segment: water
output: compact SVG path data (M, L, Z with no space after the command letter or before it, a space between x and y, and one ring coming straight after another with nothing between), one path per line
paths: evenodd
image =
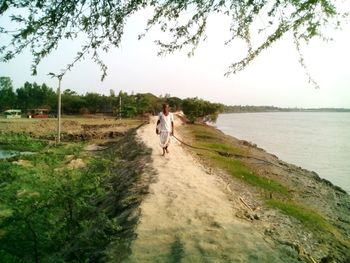
M17 153L13 151L8 150L4 150L0 148L0 159L3 159L11 157L19 153Z
M219 115L216 125L222 131L237 138L246 140L255 143L260 147L276 155L281 159L288 162L316 172L322 177L339 186L350 193L350 112L345 112L341 113L335 112L330 113L320 112L277 112L275 113L243 113L223 114Z
M32 152L28 152L24 151L22 152L10 150L5 150L0 148L0 159L4 159L12 157L18 155L29 155L34 153Z

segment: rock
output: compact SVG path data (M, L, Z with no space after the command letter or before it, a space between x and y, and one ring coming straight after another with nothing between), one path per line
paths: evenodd
M14 161L11 163L26 167L32 167L32 165L30 161L26 160L16 160L18 161Z
M85 162L81 159L80 158L72 160L71 161L67 166L68 169L74 169L85 168L86 166Z
M74 156L75 155L66 155L65 158L68 162L69 161L73 160Z
M108 148L106 146L102 146L95 144L90 144L92 145L87 145L85 148L85 150L90 151L98 151L103 150Z

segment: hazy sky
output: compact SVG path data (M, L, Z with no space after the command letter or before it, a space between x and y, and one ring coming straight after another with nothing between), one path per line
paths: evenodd
M297 54L291 36L287 36L264 52L243 71L228 77L224 77L225 69L243 55L245 50L243 43L237 42L225 47L223 43L229 36L227 20L219 16L214 16L210 19L207 33L208 39L199 46L194 57L188 58L185 51L172 54L165 57L157 57L158 48L152 40L161 39L162 35L155 30L141 40L137 40L138 34L143 33L147 11L140 12L129 20L120 48L112 50L103 59L109 68L107 78L102 82L100 81L101 73L98 67L88 58L76 65L64 78L62 82L62 88L75 90L79 93L94 92L109 94L109 90L113 89L117 93L121 90L129 92L150 92L158 95L168 93L181 98L197 96L211 101L220 102L230 105L271 105L285 107L341 107L350 108L350 27L331 33L335 41L326 43L319 40L314 40L307 46L302 46L306 62L312 75L319 83L321 89L316 89L308 82L304 71L298 62ZM77 41L62 43L58 50L43 61L38 68L38 76L30 76L30 64L32 59L28 51L9 63L0 65L0 76L11 76L16 89L26 81L44 82L56 89L57 82L46 75L50 72L57 72L72 60L78 47L84 42ZM1 25L7 23L3 17L0 21Z

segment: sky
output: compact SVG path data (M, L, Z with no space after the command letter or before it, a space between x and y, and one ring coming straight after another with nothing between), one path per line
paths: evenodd
M302 44L302 49L306 63L312 76L318 83L320 88L316 89L309 83L304 70L299 63L297 53L292 37L288 35L265 51L243 71L228 77L223 76L228 66L243 56L246 49L242 42L237 41L226 47L223 42L229 38L228 22L223 16L215 15L210 18L207 31L208 39L200 44L193 57L188 58L185 50L162 57L157 56L159 48L154 44L154 40L163 39L164 35L156 30L151 31L144 39L138 41L138 35L143 32L149 11L142 11L130 18L127 24L120 48L111 50L103 58L108 67L107 77L101 82L101 73L98 66L87 57L66 74L62 82L62 89L70 89L82 94L89 92L95 92L108 95L112 89L117 93L121 90L128 92L141 93L151 92L156 95L170 94L181 98L192 97L198 97L215 102L219 102L228 105L265 105L281 107L319 108L323 107L344 108L350 108L350 74L349 70L350 52L350 27L345 27L340 31L329 31L335 41L325 42L318 40L312 40L307 46ZM48 72L58 72L74 59L75 53L83 43L83 39L78 39L73 42L63 42L56 51L42 61L38 68L38 76L31 76L30 67L32 58L28 50L6 64L0 62L0 76L10 76L16 89L26 81L41 83L45 83L56 89L58 84L56 80L49 77ZM2 17L0 22L2 26L8 22Z

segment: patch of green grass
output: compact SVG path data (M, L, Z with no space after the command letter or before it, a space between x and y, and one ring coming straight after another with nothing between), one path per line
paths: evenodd
M170 247L171 252L169 256L170 260L168 260L172 263L176 263L181 262L184 256L184 246L180 239L178 238L176 238L174 242L171 245L171 249Z
M312 230L317 232L330 233L334 236L337 241L349 248L350 248L350 241L344 238L344 236L340 233L338 229L332 225L324 218L315 211L309 208L295 202L287 200L282 201L282 200L271 199L266 201L267 205L273 208L278 209L287 215L293 217L297 219L307 227Z
M5 133L1 134L0 135L0 142L1 148L10 150L19 151L38 151L44 148L47 144L47 142L33 139L29 136L25 134L10 134Z
M203 158L210 162L211 165L218 167L224 170L232 176L241 179L249 184L260 188L270 192L281 194L285 196L289 196L288 188L279 183L274 180L257 175L242 162L242 161L219 155L215 151L225 152L235 154L240 154L241 150L236 146L224 135L219 131L212 127L201 125L188 125L187 130L191 136L195 138L194 143L195 146L212 150L214 152L204 151L200 151Z
M80 142L75 142L77 143L70 143L66 145L60 145L50 148L39 154L27 155L22 156L21 159L23 159L28 160L32 162L34 166L41 165L52 167L62 164L62 162L66 161L66 157L70 155L76 157L80 156L83 148L84 144Z
M215 137L210 135L202 134L196 134L195 137L196 139L203 140L215 140Z
M266 202L270 207L279 209L280 210L284 213L297 219L309 227L319 229L323 229L330 230L331 226L326 220L317 213L309 208L306 207L291 201L285 201L273 199L269 199L271 200L266 200Z
M240 150L229 142L227 138L219 131L212 127L201 125L190 125L190 130L191 134L194 138L194 144L195 146L213 150L216 151L221 151L231 153L240 153Z
M256 187L258 187L271 192L278 193L284 195L289 195L288 188L273 180L257 175L246 166L241 161L221 156L215 155L211 157L212 163L216 166L223 169L231 175L244 181Z
M201 143L197 143L196 146L202 147L207 149L211 149L215 151L220 151L230 153L240 153L239 149L229 144L226 144L218 142L209 143L205 142L204 143L200 142Z

